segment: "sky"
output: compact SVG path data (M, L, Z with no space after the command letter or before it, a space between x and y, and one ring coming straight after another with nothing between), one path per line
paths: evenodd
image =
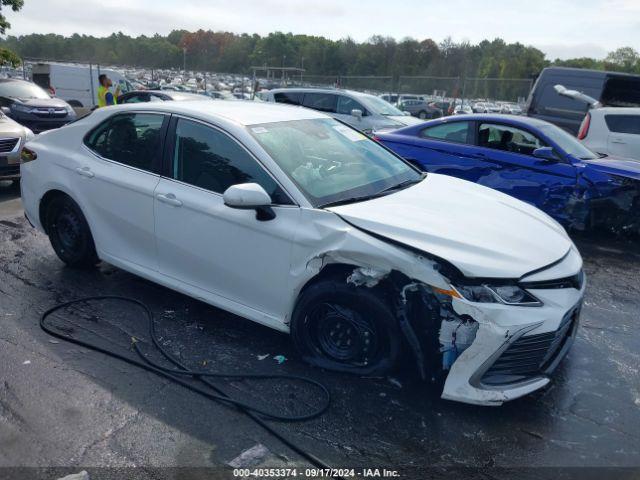
M431 38L438 42L449 36L455 41L478 42L499 37L508 42L518 42L540 48L549 59L583 57L603 58L610 51L622 46L631 46L640 50L640 0L366 0L241 0L235 1L207 0L25 0L25 7L18 13L3 10L13 27L6 34L52 33L67 35L75 33L105 36L118 31L134 36L160 34L165 35L175 29L206 29L265 35L274 31L324 36L333 40L349 36L358 41L363 41L374 35L390 36L400 40L405 37L420 39Z

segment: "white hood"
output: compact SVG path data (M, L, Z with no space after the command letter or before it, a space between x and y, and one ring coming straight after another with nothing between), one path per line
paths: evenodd
M411 187L392 194L367 201L329 208L353 225L447 260L457 267L465 276L474 277L519 278L525 274L555 262L567 253L572 244L563 228L546 214L536 208L497 191L469 182L444 175L428 174L425 180Z

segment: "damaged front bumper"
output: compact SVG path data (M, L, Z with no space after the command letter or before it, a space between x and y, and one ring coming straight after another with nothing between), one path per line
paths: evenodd
M462 301L454 301L453 307L458 315L471 316L479 325L476 336L471 346L464 350L452 365L445 382L441 398L479 405L498 405L528 394L545 386L550 382L550 375L568 351L575 337L585 288L583 284L580 289L568 288L530 291L544 302L543 307L517 307L494 304L480 305Z

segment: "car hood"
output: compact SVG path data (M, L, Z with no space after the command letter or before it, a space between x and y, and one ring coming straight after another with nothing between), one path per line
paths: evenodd
M616 157L604 157L606 158L591 160L582 160L583 163L596 170L605 173L640 180L640 161Z
M66 108L68 103L63 100L58 98L41 99L23 98L13 98L12 96L11 100L17 102L21 104L26 105L33 107L57 108Z
M0 136L5 136L14 137L21 136L25 135L25 127L16 122L5 115L0 115Z
M386 118L393 120L400 123L405 126L407 126L414 125L419 123L423 123L424 121L410 115L394 116L396 115L392 116L387 116Z
M528 273L551 264L564 256L573 244L562 227L542 211L502 193L470 182L443 175L429 174L422 182L393 194L361 202L328 208L354 226L446 260L458 268L467 277L519 278Z

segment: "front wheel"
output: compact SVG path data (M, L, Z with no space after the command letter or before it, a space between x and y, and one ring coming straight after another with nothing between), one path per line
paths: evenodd
M93 266L99 262L92 235L87 222L80 208L70 197L60 196L52 200L47 209L45 224L45 228L55 253L63 262L72 267L85 268Z
M370 288L358 287L347 284L344 278L321 280L304 290L298 301L292 317L291 333L295 346L305 361L323 368L361 375L383 375L391 369L397 360L401 342L397 321L392 311L380 295Z
M419 118L424 120L425 119L427 118L427 112L425 111L420 111L418 115Z

